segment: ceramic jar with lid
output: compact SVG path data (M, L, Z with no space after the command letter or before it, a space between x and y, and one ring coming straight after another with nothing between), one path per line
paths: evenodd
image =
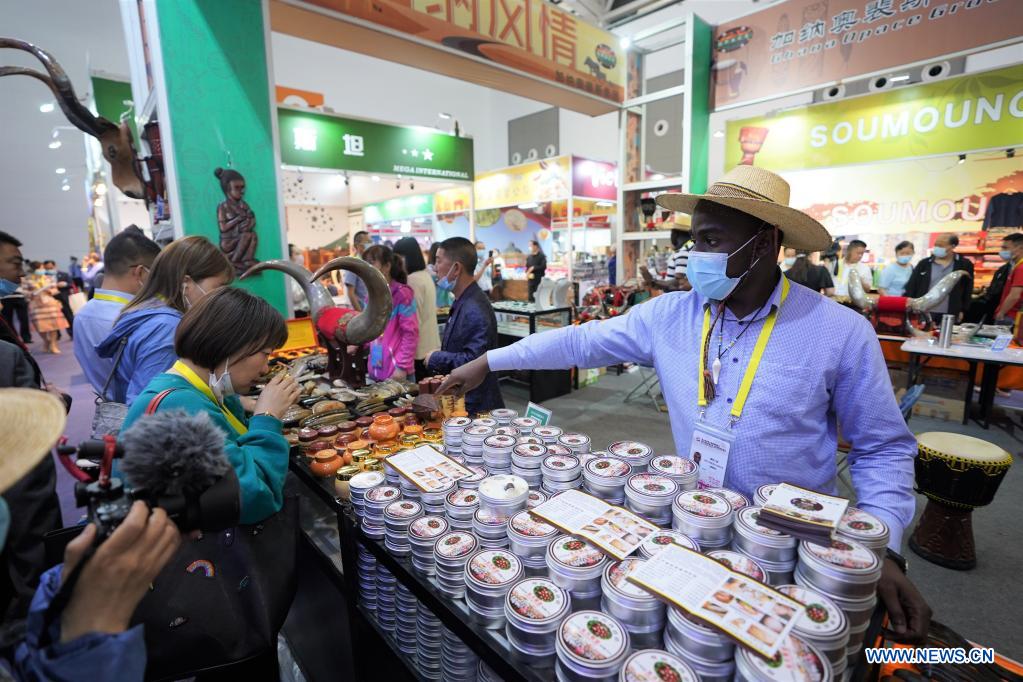
M402 407L395 407L388 410L387 413L392 418L394 422L398 423L399 427L404 428L405 420L408 410Z
M644 649L635 652L627 659L622 668L619 678L619 682L652 682L656 680L675 682L700 682L697 673L679 657L660 649Z
M389 414L383 413L379 413L373 417L372 423L368 428L368 434L370 438L378 443L391 441L395 441L401 429L401 425Z
M616 682L621 669L630 651L631 643L629 633L618 620L602 612L593 610L582 610L571 614L563 620L558 630L555 646L557 659L556 672L558 679L570 682Z
M504 628L505 623L505 599L512 586L523 577L523 567L518 557L510 551L502 550L483 549L471 556L465 566L466 601L473 618L488 629Z
M311 472L316 476L323 478L330 478L334 476L343 463L341 458L334 449L328 448L317 451L310 466Z
M369 416L356 417L355 422L357 426L357 433L364 439L369 439L368 430L373 423L373 417Z
M315 460L317 453L326 450L336 452L330 445L322 441L317 440L307 444L302 450L307 462L311 465Z
M642 473L646 471L649 462L653 455L653 451L648 445L634 441L619 441L613 443L608 446L608 452L613 456L621 458L630 464L633 468L633 473Z
M697 542L688 536L673 530L665 529L654 531L640 546L638 552L639 556L646 559L652 558L667 546L671 544L676 544L699 553L701 550Z
M505 598L506 635L513 649L525 659L532 663L549 664L555 655L555 641L558 628L571 609L571 601L568 593L549 579L542 577L531 577L519 581L512 586Z
M634 472L632 466L627 462L617 457L607 456L594 459L587 462L583 469L583 487L590 494L612 504L620 505L624 503L624 488L627 480Z
M624 490L628 509L646 518L651 522L659 526L665 527L670 526L672 518L672 505L675 497L679 491L678 484L667 476L647 472L634 474L627 479Z
M306 427L308 428L302 428L298 430L298 440L300 449L304 452L307 450L310 445L318 440L318 433L317 429Z
M661 632L665 623L665 604L653 594L627 579L629 574L636 570L645 563L645 559L630 557L607 564L602 573L601 586L601 610L617 618L628 631L634 648L656 648L662 645Z
M695 490L698 484L699 472L699 466L694 460L674 455L654 455L648 464L648 472L663 475L675 481L679 486L679 491Z
M335 439L339 436L339 428L335 425L326 425L317 428L317 436L318 440L323 441L333 448Z
M723 548L729 546L732 538L732 527L734 512L730 503L722 496L702 490L681 492L673 502L673 529L689 536L696 540L703 550Z

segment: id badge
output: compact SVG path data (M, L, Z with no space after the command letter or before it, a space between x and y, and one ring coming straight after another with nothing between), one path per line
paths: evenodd
M700 489L708 488L723 487L730 451L736 436L729 430L717 428L705 421L701 420L695 423L691 444L689 456L699 467L698 485Z

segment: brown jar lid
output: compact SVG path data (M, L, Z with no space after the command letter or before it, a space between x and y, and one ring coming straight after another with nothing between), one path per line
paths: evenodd
M350 432L339 434L334 440L335 447L339 449L347 449L350 443L358 440L357 434Z
M388 410L388 414L395 419L403 417L408 411L404 408L400 407L396 407Z
M333 449L328 447L320 450L315 453L314 459L318 461L328 461L337 457L337 451Z
M354 421L344 421L337 425L337 427L340 433L347 433L354 432L358 428L358 424Z
M333 449L330 444L324 441L316 441L302 446L306 454L310 456L325 449Z
M430 379L426 378L427 379L419 380L418 385L420 394L430 394L432 391L432 383Z
M319 437L325 439L330 438L330 439L334 438L338 435L339 431L338 427L335 425L326 425L317 429Z
M368 441L360 439L356 439L348 442L347 446L350 451L366 449L370 449L371 445L372 444Z
M364 428L368 428L373 422L373 417L367 416L361 416L363 417L358 417L355 421L358 427Z
M303 428L298 431L298 438L300 443L308 443L316 440L319 436L317 429L311 428Z

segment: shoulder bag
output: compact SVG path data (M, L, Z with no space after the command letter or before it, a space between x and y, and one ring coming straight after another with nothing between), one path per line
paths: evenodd
M120 341L113 365L100 394L96 397L95 406L95 411L92 424L92 439L100 439L107 435L117 435L123 425L128 409L127 404L110 400L107 396L107 392L112 381L116 374L129 338L125 336Z

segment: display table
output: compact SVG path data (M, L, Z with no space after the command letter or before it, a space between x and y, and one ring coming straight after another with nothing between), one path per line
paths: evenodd
M894 365L905 366L910 360L910 353L901 347L908 340L905 336L885 335L878 334L878 338L886 362L890 367ZM1002 368L998 378L998 388L1009 390L1023 390L1023 366L1010 365ZM955 357L932 356L927 366L932 369L947 369L965 372L968 368L968 361L964 359ZM980 380L981 376L975 376L975 381Z
M529 335L561 328L571 325L573 320L573 313L570 307L540 309L533 303L511 301L494 302L493 307L498 324L499 342L501 346L509 345ZM510 372L502 373L502 377L509 378L529 386L529 400L537 403L570 393L572 389L572 370L516 370Z
M960 345L954 344L947 348L942 348L930 339L922 338L907 339L899 349L909 355L908 379L907 388L915 384L921 364L932 358L963 361L969 365L963 422L965 425L971 417L971 407L978 365L982 370L981 379L980 412L979 419L974 420L987 430L998 383L999 372L1005 367L1023 367L1023 348L1010 348L996 352L984 347Z

